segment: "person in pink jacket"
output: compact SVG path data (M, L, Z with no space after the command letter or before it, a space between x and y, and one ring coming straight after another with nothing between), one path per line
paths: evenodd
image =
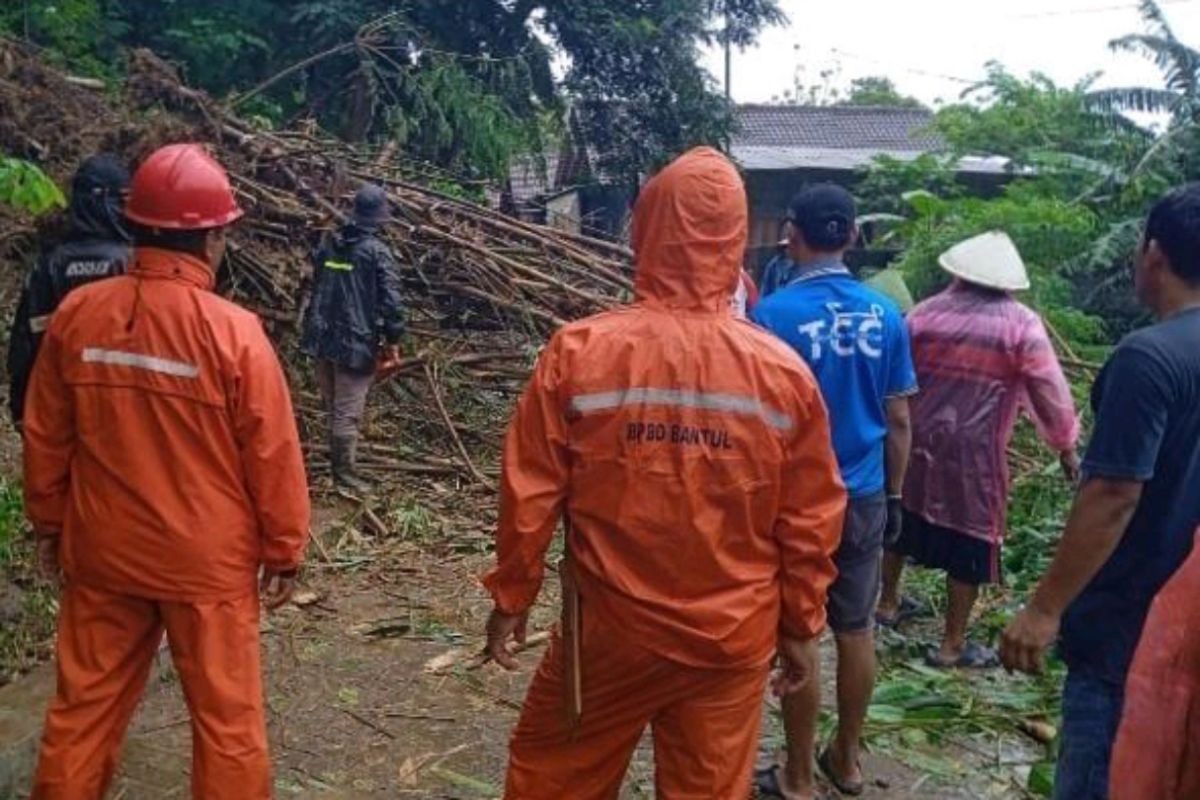
M1020 411L1030 415L1044 441L1060 455L1064 473L1074 482L1079 472L1075 446L1080 429L1073 399L1041 318L1011 295L1030 286L1019 252L1004 233L988 233L961 243L941 256L940 264L956 278L946 290L918 305L908 317L920 392L912 401L913 445L903 494L904 524L897 540L886 544L882 592L877 619L889 625L903 618L913 605L901 597L900 586L905 559L946 572L949 598L945 632L940 647L931 647L926 659L934 666L987 667L999 665L994 650L966 639L969 618L981 585L1001 582L1001 555L1010 480L1007 450Z

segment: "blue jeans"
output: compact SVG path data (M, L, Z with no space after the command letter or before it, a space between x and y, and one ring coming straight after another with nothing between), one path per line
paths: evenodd
M1113 684L1076 671L1069 671L1064 687L1062 708L1063 718L1059 757L1057 766L1055 800L1107 800L1110 758L1121 716L1123 700L1123 686Z

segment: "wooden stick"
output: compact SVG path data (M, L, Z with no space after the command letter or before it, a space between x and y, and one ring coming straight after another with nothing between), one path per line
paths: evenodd
M432 372L429 366L425 364L424 369L427 380L438 410L465 464L475 479L480 483L491 488L495 488L487 478L480 472L471 459L467 450L456 430L443 402Z
M396 736L386 729L370 720L343 706L337 706L338 709L360 723L376 732L381 734L391 740L395 740Z

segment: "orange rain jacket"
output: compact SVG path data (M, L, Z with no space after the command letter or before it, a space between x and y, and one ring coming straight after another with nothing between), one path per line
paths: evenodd
M846 498L832 450L826 412L814 378L793 351L769 334L732 316L729 301L739 278L747 231L747 205L743 185L733 166L716 151L702 147L682 157L645 186L635 212L636 304L562 327L548 344L520 401L505 442L497 567L483 579L500 610L513 614L530 608L542 584L546 552L561 514L568 512L572 525L570 542L585 608L615 621L645 648L686 666L731 668L764 664L772 656L780 630L794 638L810 638L824 629L826 591L836 572L830 557L839 543Z
M25 489L27 514L37 528L63 531L60 555L67 580L98 589L150 599L196 601L238 597L254 591L258 565L282 571L299 565L307 541L310 509L302 455L287 385L275 352L255 315L211 293L212 274L203 262L181 253L139 248L128 275L89 285L71 294L53 317L30 384L25 425Z
M1110 800L1195 800L1200 797L1200 624L1200 530L1190 556L1154 597L1125 686L1123 715L1114 746L1110 775Z

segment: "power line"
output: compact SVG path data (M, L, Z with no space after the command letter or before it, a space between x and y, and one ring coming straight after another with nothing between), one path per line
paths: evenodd
M850 52L837 48L832 48L831 53L835 56L843 57L867 63L890 70L895 70L939 79L970 86L978 85L982 79L972 79L905 66Z
M1140 8L1140 4L1132 3L1125 3L1103 6L1085 7L1009 15L1007 19L1037 19L1057 17L1066 17L1107 13L1117 11L1136 10ZM1194 2L1196 0L1159 0L1159 6L1183 5Z

